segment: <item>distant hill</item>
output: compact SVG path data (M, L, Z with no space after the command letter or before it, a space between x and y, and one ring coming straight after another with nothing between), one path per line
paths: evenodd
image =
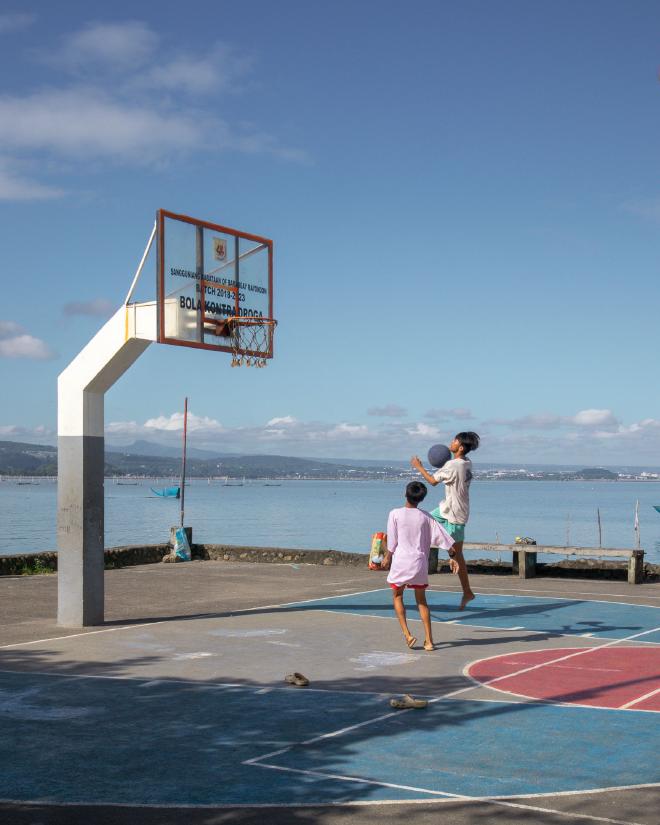
M180 445L173 446L145 440L137 440L132 443L124 446L110 445L106 443L106 453L119 453L145 456L177 458L182 454ZM304 456L299 459L314 462L320 461L326 464L359 467L381 468L386 467L405 468L409 467L409 460L368 459L350 458L312 458ZM187 449L187 457L211 461L217 459L223 460L241 457L239 452L202 450L189 445Z
M610 480L618 479L618 474L604 468L585 468L575 473L575 477L587 480L597 479L599 480L603 479Z
M172 458L181 456L181 445L176 446L164 445L157 443L144 440L138 440L129 445L119 446L106 444L106 453L117 453L156 457L168 457ZM194 447L187 446L187 456L193 458L198 458L204 460L211 460L231 455L235 456L237 453L228 453L205 450L201 450Z
M55 475L57 471L57 447L9 441L0 441L0 475Z
M195 449L189 451L187 462L187 475L200 477L261 478L316 478L320 479L355 478L377 478L388 473L388 467L366 469L355 465L333 463L318 459L308 459L275 455L219 455ZM106 450L104 471L106 476L178 477L181 470L181 456L175 452L167 456L168 448L148 442L137 442L129 448L114 448ZM57 449L51 446L2 441L0 445L0 475L57 475ZM140 454L131 450L145 446L155 454Z

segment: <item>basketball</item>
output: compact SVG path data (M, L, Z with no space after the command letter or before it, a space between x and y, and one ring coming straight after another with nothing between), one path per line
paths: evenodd
M436 444L431 447L428 452L428 460L431 465L436 468L441 468L447 461L451 459L451 453L448 447L442 444Z

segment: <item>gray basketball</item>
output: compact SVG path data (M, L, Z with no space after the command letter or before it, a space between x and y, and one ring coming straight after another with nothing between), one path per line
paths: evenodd
M451 459L451 453L448 447L442 444L436 444L431 447L428 452L428 460L431 465L436 468L441 468L447 461Z

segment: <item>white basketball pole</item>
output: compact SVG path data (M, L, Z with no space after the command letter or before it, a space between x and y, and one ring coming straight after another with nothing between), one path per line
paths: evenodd
M104 394L157 337L156 303L147 303L121 307L58 377L58 505L57 528L58 563L58 624L67 627L81 627L103 623L104 615Z

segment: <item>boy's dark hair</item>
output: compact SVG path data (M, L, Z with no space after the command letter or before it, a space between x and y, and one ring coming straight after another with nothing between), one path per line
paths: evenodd
M417 481L413 481L407 484L405 494L406 500L411 504L416 505L422 502L427 494L427 488L424 483Z
M464 450L464 455L467 455L470 451L475 450L479 447L480 439L479 435L471 431L466 432L461 432L456 434L455 438L460 443Z

